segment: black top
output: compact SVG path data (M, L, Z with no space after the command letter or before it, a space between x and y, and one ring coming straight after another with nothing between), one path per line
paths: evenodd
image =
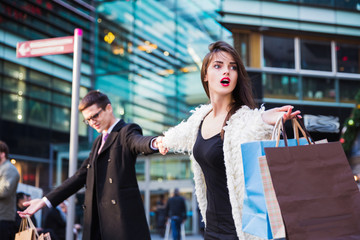
M193 153L196 160L199 164L203 172L205 179L207 190L207 209L206 213L207 225L205 229L218 232L234 233L235 227L232 215L232 210L229 198L225 168L223 149L223 142L221 138L220 133L208 139L203 139L201 132L202 123L201 123L196 141L193 148Z

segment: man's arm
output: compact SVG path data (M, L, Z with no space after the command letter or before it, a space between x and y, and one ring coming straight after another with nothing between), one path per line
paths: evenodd
M51 207L56 207L60 203L76 192L83 187L86 181L87 171L87 166L90 160L90 157L83 162L81 166L74 175L66 180L58 187L41 199L34 199L30 201L24 203L23 205L27 207L24 211L18 211L18 213L21 217L25 217L27 215L32 215L41 209L46 206Z
M142 129L136 124L130 124L125 128L126 134L122 136L124 142L127 142L129 149L135 154L143 153L144 154L150 154L156 152L158 150L156 146L155 138L152 136L143 136L142 133Z

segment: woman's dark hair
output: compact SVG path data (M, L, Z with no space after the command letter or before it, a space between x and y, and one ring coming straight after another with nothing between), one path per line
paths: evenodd
M106 106L111 103L107 96L107 95L104 94L97 90L93 90L87 93L87 94L81 101L78 108L80 112L94 104L95 104L100 108L104 110L105 110Z
M201 79L203 87L208 97L210 98L209 91L208 83L205 79L207 74L207 70L212 59L215 54L219 52L226 52L230 54L233 58L236 63L238 76L237 82L235 87L232 93L233 101L230 105L230 109L224 121L223 127L234 113L244 105L248 106L249 108L254 109L256 106L253 95L250 78L249 78L242 61L239 55L235 49L229 44L223 41L218 41L209 45L209 52L204 58L202 63L201 74ZM224 130L221 130L221 136L223 139Z

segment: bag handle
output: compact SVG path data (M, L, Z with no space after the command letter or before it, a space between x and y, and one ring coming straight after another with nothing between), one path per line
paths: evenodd
M292 125L294 133L294 137L297 141L298 145L300 144L299 139L299 130L306 139L307 140L309 144L315 144L300 118L297 116L297 117L292 119ZM280 146L279 145L280 137L280 133L282 132L285 146L288 146L288 139L285 129L284 131L285 122L284 120L281 116L277 121L273 129L272 136L272 140L276 140L276 147Z
M292 123L294 132L294 137L295 135L299 146L299 129L302 134L304 138L305 137L309 144L315 144L311 136L305 127L303 122L300 118L296 117L297 118L292 119Z
M32 221L30 217L30 215L26 215L26 218L23 218L25 222L24 224L25 224L26 229L34 229L36 235L36 239L39 238L39 235L35 226Z
M315 144L313 140L308 132L305 127L304 124L298 116L296 116L296 117L292 119L292 124L294 132L295 138L297 139L298 145L299 143L299 135L298 131L300 130L300 131L306 139L307 140L309 144ZM287 136L286 131L283 131L283 135L284 141L286 148L288 145ZM283 117L282 119L283 128L284 130L284 125L285 123Z

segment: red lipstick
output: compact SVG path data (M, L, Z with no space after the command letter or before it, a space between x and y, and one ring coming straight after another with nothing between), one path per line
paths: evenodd
M225 86L223 87L228 86L229 86L230 82L230 78L226 77L225 77L223 78L222 78L220 82L222 86Z

